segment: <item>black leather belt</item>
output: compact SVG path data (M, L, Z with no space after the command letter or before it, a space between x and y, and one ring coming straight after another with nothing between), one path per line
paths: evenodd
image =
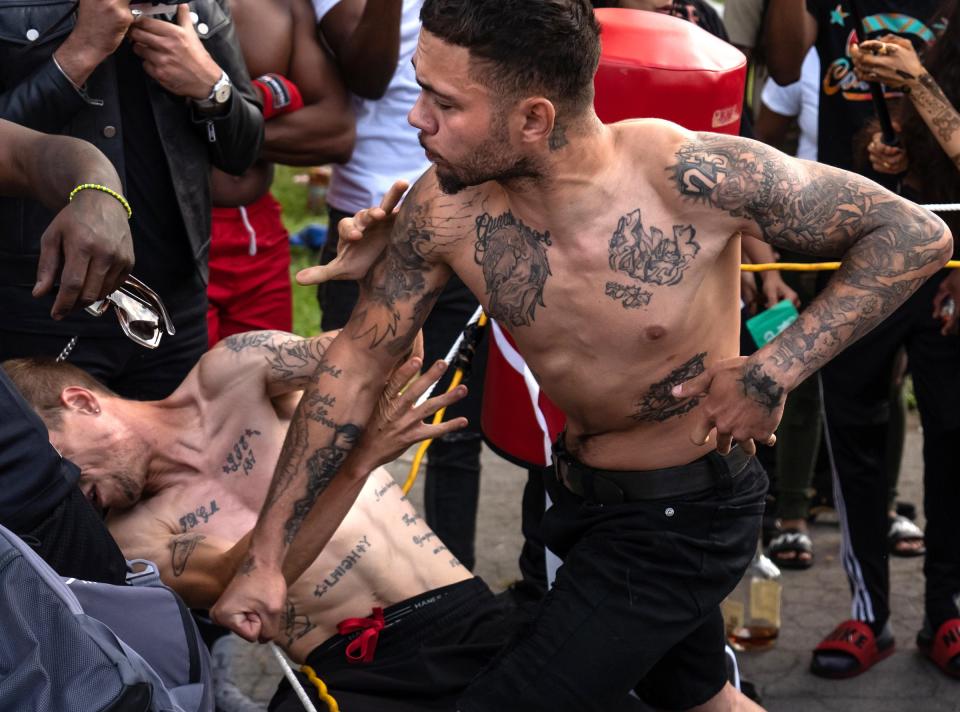
M561 445L555 447L554 460L558 480L571 492L589 501L599 504L616 504L633 501L661 499L683 495L705 490L718 484L727 470L731 481L742 473L752 457L736 446L725 456L713 453L686 465L661 469L638 471L605 470L590 467L577 461Z

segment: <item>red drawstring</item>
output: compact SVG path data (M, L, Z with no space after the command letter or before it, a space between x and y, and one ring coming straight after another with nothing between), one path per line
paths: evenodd
M373 608L371 617L365 618L350 618L338 623L338 631L340 635L346 635L358 631L363 631L354 640L349 643L346 649L346 657L350 663L372 663L380 632L385 626L382 608Z

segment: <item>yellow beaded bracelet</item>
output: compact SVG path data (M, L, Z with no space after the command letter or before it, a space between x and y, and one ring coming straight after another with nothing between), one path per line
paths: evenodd
M79 185L70 192L68 201L72 201L79 192L86 189L96 190L107 194L113 197L120 202L127 212L128 219L132 218L132 210L130 205L126 199L119 193L103 185L90 183L85 183Z

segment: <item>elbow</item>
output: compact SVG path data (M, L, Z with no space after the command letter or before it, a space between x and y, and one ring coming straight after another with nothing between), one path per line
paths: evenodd
M954 239L952 233L949 228L941 222L943 232L939 242L940 249L938 262L938 266L942 268L952 258L954 251Z
M769 74L779 86L786 86L795 83L800 79L800 67L788 62L777 61L770 57L768 64L768 68Z
M364 99L373 100L379 100L384 96L388 88L393 77L393 71L388 72L382 72L377 75L371 75L360 72L353 73L351 77L346 80L347 87L354 94Z
M254 166L259 157L264 140L263 126L261 121L257 134L248 136L249 141L239 142L235 145L239 150L226 150L221 152L218 160L213 161L214 165L219 169L230 175L237 177L241 176ZM242 151L238 148L243 145Z
M344 122L344 123L332 138L329 143L328 156L328 162L340 164L345 164L351 159L356 141L356 127L354 121Z
M356 137L355 126L351 122L321 136L313 135L312 139L300 144L295 161L283 161L291 164L307 166L325 165L329 163L344 164L350 160L355 145Z

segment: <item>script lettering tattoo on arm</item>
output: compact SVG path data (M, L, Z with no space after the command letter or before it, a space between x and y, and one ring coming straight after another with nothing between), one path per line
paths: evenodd
M794 384L804 379L850 343L866 333L914 292L949 256L950 245L941 222L916 205L900 199L860 176L822 165L794 161L760 143L737 138L702 133L680 147L668 172L682 198L713 207L758 225L765 240L775 246L824 257L843 257L842 266L827 288L798 319L760 353L780 372L791 371ZM778 374L767 368L762 373L775 384L764 383L763 397L771 396L779 386ZM756 388L759 382L744 387Z
M476 218L475 263L481 266L485 282L486 293L490 296L488 311L490 316L510 326L528 326L534 321L536 306L545 307L543 293L546 280L551 274L546 250L552 244L549 232L541 233L527 226L508 212L496 217L485 212Z
M307 635L317 627L306 613L299 612L291 601L287 599L285 608L283 614L283 634L286 638L286 647L289 648L293 643Z
M684 415L696 407L700 401L699 397L677 398L672 395L672 387L683 383L703 373L705 369L704 360L708 353L703 352L696 355L680 366L672 371L663 379L651 385L644 397L636 405L636 410L630 417L639 422L662 422L670 418Z
M294 502L292 514L284 525L284 540L287 545L292 543L304 519L309 512L320 493L327 488L341 465L362 434L362 428L353 424L336 425L331 443L327 446L317 449L306 462L308 477L305 495Z
M182 575L190 557L194 552L197 547L206 537L200 534L179 535L171 539L170 543L172 568L174 576L178 577Z
M621 217L609 243L609 267L615 272L620 272L645 285L673 286L680 282L684 273L701 248L695 238L696 232L692 225L673 225L671 237L666 237L661 229L651 226L647 231L642 224L641 211L637 209ZM605 291L608 296L621 303L625 309L647 306L653 294L639 286L608 282Z

